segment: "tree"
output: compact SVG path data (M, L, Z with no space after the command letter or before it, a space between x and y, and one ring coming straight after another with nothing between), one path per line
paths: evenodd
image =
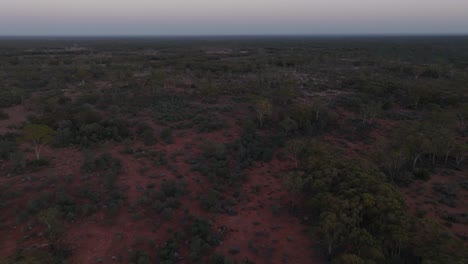
M399 174L402 168L408 160L409 153L405 149L400 146L398 141L394 139L388 140L382 138L377 141L375 149L377 150L371 154L376 160L379 165L389 178L391 182L394 182L396 178Z
M308 102L310 108L312 109L315 114L315 120L318 121L319 121L320 117L320 113L324 112L326 109L326 107L327 103L321 98L314 98L312 99L311 99L309 103Z
M304 149L305 147L305 143L303 140L297 139L293 139L286 142L285 151L285 152L288 157L289 158L295 162L295 167L298 168L299 162L299 157L301 153Z
M23 130L23 135L20 139L20 141L31 142L34 147L37 160L41 159L40 158L40 153L43 146L47 144L53 140L54 130L46 125L35 124L31 124L25 126Z
M332 264L364 264L367 262L358 256L354 254L343 254L338 258L333 261Z
M264 118L272 113L272 108L273 108L272 104L270 100L266 98L258 98L254 103L254 109L257 115L257 119L259 120L261 128L262 127L263 127Z
M361 118L364 125L366 123L370 125L377 116L381 111L382 109L382 104L379 102L375 102L373 101L362 105L360 110Z
M279 124L279 125L284 131L286 136L288 135L290 131L293 131L298 129L298 125L297 122L289 117L286 117L286 118L282 120Z
M460 144L456 144L454 150L454 155L457 168L458 166L459 168L466 157L467 157L468 153L468 144L464 143L458 143Z
M428 86L427 83L421 82L417 82L417 83L409 87L408 88L407 92L408 98L412 107L412 108L417 109L421 102L427 95L428 94L431 87Z
M58 241L62 236L64 232L64 230L63 226L61 222L61 215L59 211L59 210L54 207L49 207L51 208L45 209L43 210L38 213L38 220L47 227L47 237L51 243L57 243Z
M410 123L398 131L397 132L395 139L399 142L402 149L405 149L408 154L412 159L412 165L413 171L416 167L418 162L422 158L425 153L431 153L431 142L428 136L427 126L420 122Z
M334 252L334 248L336 248L339 243L346 232L345 229L346 229L345 225L341 222L339 218L335 213L331 212L325 212L320 215L320 223L317 230L319 236L322 240L326 247L327 253L328 256L332 256Z
M468 121L467 123L468 117L468 103L466 103L462 105L456 110L457 122L458 129L464 136L468 127Z
M292 199L294 203L295 201L297 196L302 194L303 188L304 188L304 184L309 180L307 177L304 177L304 172L299 171L299 172L293 171L295 172L291 172L286 175L285 176L284 183L289 192L292 194Z
M293 79L289 78L279 82L279 87L277 87L274 91L274 96L284 105L289 101L297 97L298 95L298 89L297 91L298 83Z

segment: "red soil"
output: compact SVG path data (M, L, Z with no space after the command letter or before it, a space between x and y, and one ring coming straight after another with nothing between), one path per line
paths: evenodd
M0 120L0 133L14 132L16 130L11 126L19 126L23 122L26 120L27 112L25 105L17 105L12 107L6 108L2 108L1 111L9 115L8 119L4 120Z
M203 177L191 171L190 166L184 162L184 157L198 155L198 149L194 148L190 151L184 150L184 146L188 144L198 145L200 141L200 134L185 134L181 137L175 138L174 144L166 145L159 144L150 148L157 150L165 150L168 156L183 149L185 153L169 163L178 167L178 173L184 175L184 179L189 185L190 195L183 200L183 207L188 208L191 215L207 217L214 220L213 228L225 226L229 231L222 245L214 250L229 255L230 248L237 247L242 251L233 258L240 259L248 258L256 263L309 263L313 260L318 262L318 258L312 255L311 250L312 246L310 238L304 231L307 227L302 225L298 219L287 212L287 203L290 199L288 194L283 188L281 179L272 177L292 165L275 160L268 164L258 164L248 171L250 181L244 185L243 189L247 196L236 209L239 214L234 216L220 215L214 215L203 211L195 198L205 191L206 187L204 180L198 183L195 179ZM68 234L70 243L74 246L73 263L86 263L97 259L110 260L113 256L119 258L125 258L134 248L137 238L152 239L156 245L161 245L168 237L168 229L178 230L178 221L182 221L184 213L179 209L174 217L175 221L169 223L163 222L157 231L151 230L152 223L146 216L144 220L135 220L133 216L125 210L121 211L111 224L105 224L103 215L94 221L84 221L74 225ZM112 155L121 159L124 165L124 172L120 179L120 186L126 190L129 204L134 203L141 195L141 188L151 183L157 186L163 181L175 177L171 171L164 167L157 169L152 169L142 176L138 171L145 162L119 153L118 148L111 148ZM227 142L221 131L203 135L203 139L219 142ZM153 174L166 175L161 178L149 179L146 175ZM277 206L281 208L278 216L272 213L272 206ZM259 194L252 193L252 188L257 185L261 186ZM257 254L252 251L252 247L258 247ZM249 241L251 241L251 249L248 249ZM181 263L190 263L183 260Z
M175 130L173 144L158 143L153 146L145 146L140 142L134 142L128 147L146 152L161 151L166 154L168 165L157 167L143 155L123 154L124 144L110 144L96 150L94 154L108 152L122 161L123 169L117 184L118 188L126 194L127 200L116 216L107 216L102 210L91 216L67 223L64 243L69 245L72 251L69 263L94 263L98 261L105 263L119 262L128 263L132 252L141 249L153 256L156 251L170 236L174 231L179 230L184 226L188 215L209 219L214 229L226 228L223 243L212 250L238 261L247 259L256 263L320 263L324 262L304 224L289 212L292 197L283 186L282 174L294 166L291 162L274 159L268 163L258 162L245 171L249 180L242 185L241 197L233 215L209 213L202 209L197 198L210 187L208 180L198 173L193 171L186 161L197 157L201 154L200 145L204 140L226 144L239 138L241 133L240 123L245 116L251 115L246 105L240 105L235 112L217 114L228 124L228 128L213 132L200 134L190 130ZM75 148L50 149L46 147L41 154L52 164L40 171L10 178L0 177L0 186L21 193L4 212L0 232L0 257L11 255L18 249L41 246L48 242L44 237L37 235L44 230L33 218L19 224L15 219L15 214L42 191L55 191L62 187L73 194L85 185L81 170L83 155ZM148 185L160 186L162 182L181 177L188 185L189 194L182 198L182 207L174 211L171 220L165 220L160 216L139 207L134 207ZM467 200L467 193L463 190L457 209L438 204L434 205L423 203L428 198L434 199L431 183L438 181L453 181L467 176L460 174L449 176L434 175L427 183L418 182L410 188L403 190L409 207L414 211L421 207L432 217L439 220L441 212L466 212L468 208L463 202ZM326 135L321 139L334 145L342 145L349 156L364 156L371 150L371 144L358 141L352 142L343 135ZM0 133L11 131L7 126L21 123L29 112L21 105L3 110L11 116L8 120L0 121ZM389 121L376 119L377 129L371 130L369 136L371 141L386 134L394 124ZM128 121L145 121L159 135L163 128L152 120L149 113L142 112L136 117L130 117ZM466 225L455 224L450 228L454 233L466 236ZM340 127L347 120L355 118L351 113L341 111L339 121ZM187 256L189 248L188 243L182 243L180 250L181 256ZM230 105L226 98L209 107ZM10 164L0 161L0 168L5 171ZM419 195L417 189L422 186L426 191ZM186 257L179 263L191 263ZM104 188L96 184L96 190ZM75 93L66 94L73 97ZM31 150L28 155L33 158Z
M417 213L423 210L429 218L434 219L443 225L447 226L452 233L461 237L468 238L468 233L467 224L459 223L453 223L446 225L447 221L442 218L443 214L448 213L452 214L463 213L468 214L468 195L468 191L462 188L459 182L468 180L468 176L462 171L460 171L451 175L442 175L441 173L433 174L428 181L415 181L410 187L402 189L407 205L412 212ZM438 201L438 194L434 191L432 187L434 183L450 183L456 185L459 198L455 208L449 206Z
M227 256L232 249L239 250L239 254L232 257L238 261L248 259L254 263L319 263L323 262L314 250L310 250L315 247L307 233L307 227L301 223L299 219L289 214L288 209L292 196L285 191L280 175L286 170L293 167L292 164L275 159L268 163L258 163L248 170L249 181L243 186L246 196L236 208L238 214L233 216L227 215L219 216L216 221L217 226L226 226L229 231L222 246L217 249ZM253 189L258 188L258 193Z
M178 131L173 144L167 145L161 143L145 149L164 151L168 157L176 153L182 153L170 162L189 185L190 193L183 201L184 207L189 209L189 214L206 217L212 220L214 228L225 227L228 231L222 244L213 250L239 261L247 259L256 263L323 263L318 250L310 250L315 247L307 233L307 227L301 224L299 219L288 213L288 205L291 197L284 189L280 175L293 165L276 159L269 163L258 163L246 171L250 179L243 186L244 197L235 208L237 215L218 215L208 213L202 210L196 198L207 189L204 177L190 170L190 166L183 161L188 158L200 155L198 147L201 141L228 142L239 136L239 116L224 116L229 125L232 137L226 137L223 130L201 135L189 130ZM161 222L161 226L155 231L150 227L155 224L145 216L143 221L137 218L123 208L118 215L110 223L106 223L105 217L101 214L93 218L74 224L69 231L67 241L73 245L72 263L88 263L101 258L105 264L114 258L126 260L134 249L147 249L149 253L166 241L172 230L177 230L182 225L185 214L181 208L176 212L171 222ZM146 159L120 154L121 148L114 146L109 149L112 155L123 160L124 172L120 179L119 186L127 192L129 205L137 201L141 194L141 188L151 184L158 186L162 181L176 177L167 167L152 168L143 175L139 171L142 166L152 167ZM433 182L444 180L452 181L460 178L460 174L443 178L448 176L433 176L429 182L424 183L418 182L410 188L403 190L409 207L412 211L421 206L427 211L429 216L440 220L440 213L444 210L450 212L466 212L466 205L461 205L455 209L438 204L434 206L424 203L424 199L433 195L431 187ZM323 136L326 142L344 144L350 155L361 155L370 150L370 146L359 142L354 142L334 136ZM389 121L376 119L378 129L371 130L369 135L373 140L389 132L394 123ZM466 235L465 225L455 224L450 228L455 234ZM161 130L149 117L139 116L138 120L145 120L157 131ZM417 195L415 189L422 185L426 185L427 195ZM166 175L161 178L151 179L146 176L153 174ZM467 200L466 192L464 192L459 201ZM132 147L146 148L139 143ZM180 250L185 253L188 249L186 245ZM152 239L155 243L149 246L148 239ZM189 263L189 259L183 259L180 263ZM232 255L232 250L240 252ZM194 146L187 150L187 145ZM352 118L345 113L346 118Z

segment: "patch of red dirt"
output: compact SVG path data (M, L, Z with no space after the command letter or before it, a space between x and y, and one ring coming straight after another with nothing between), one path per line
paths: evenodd
M246 194L245 200L242 200L236 208L237 215L222 215L216 218L216 226L226 226L229 231L222 245L216 250L239 261L247 259L256 263L320 263L324 261L317 254L318 250L313 250L314 246L307 231L308 227L302 224L298 218L289 214L288 208L291 197L284 187L280 176L286 169L294 167L290 163L275 159L268 163L258 163L246 171L250 179L243 186L243 190Z
M28 203L38 197L39 193L54 192L61 188L68 188L73 187L73 183L78 178L79 170L81 163L81 157L80 152L73 148L53 149L45 147L42 152L42 156L48 159L51 165L36 172L32 172L20 175L5 177L7 175L0 175L0 183L2 188L6 188L2 194L10 193L11 194L16 193L16 197L7 201L7 205L2 212L2 221L0 229L0 256L4 257L13 254L17 249L37 247L48 243L44 237L37 235L42 231L36 229L37 224L33 218L20 222L17 221L18 214L27 207ZM27 153L30 159L36 158L33 153ZM71 178L71 182L66 183L66 178L69 174ZM4 169L8 170L8 164L2 164Z
M0 109L4 113L8 114L8 119L2 120L0 120L0 133L14 132L15 130L13 127L21 125L22 122L26 121L26 119L28 112L24 104L20 105L18 105L7 108Z
M179 230L184 223L180 223L187 217L183 209L189 208L189 215L211 217L209 213L203 211L200 207L197 197L208 188L203 185L204 180L198 181L202 176L192 171L190 165L186 163L186 159L194 158L200 155L199 145L204 140L216 142L224 142L232 140L233 136L226 136L222 130L204 134L199 134L189 130L175 131L174 141L171 145L160 142L152 146L144 146L140 141L131 146L132 149L141 149L147 152L152 151L163 151L168 159L168 165L157 167L153 166L149 160L144 157L138 157L134 155L121 153L124 147L116 145L111 146L107 149L112 155L122 161L123 171L119 178L119 187L124 190L128 198L126 205L120 211L118 215L108 220L103 213L94 218L81 221L71 226L67 234L67 240L72 246L73 254L71 259L72 263L89 263L100 259L105 263L115 259L128 261L129 257L135 248L144 249L153 254L159 246L167 240L172 230ZM168 222L160 219L160 215L155 218L147 216L136 216L128 211L129 206L136 203L143 194L143 190L150 184L159 187L164 180L177 179L174 171L168 168L169 165L177 169L177 175L182 175L183 179L188 185L190 192L188 196L183 198L182 202L183 206L173 213L172 221ZM142 118L157 131L161 130L150 118ZM186 245L179 249L183 252L188 250ZM230 128L231 134L237 134L236 129ZM144 173L140 172L142 167L149 168ZM183 260L179 263L190 263L189 259ZM154 231L155 224L161 225ZM154 245L147 245L150 239Z
M126 147L140 150L135 154L125 154L125 144L110 143L92 151L94 155L106 152L122 161L122 170L117 183L119 190L125 193L127 199L115 216L106 215L102 209L88 217L81 217L71 222L66 222L66 232L63 242L73 251L68 263L106 263L119 262L128 263L133 252L140 249L149 253L153 258L157 249L167 241L171 234L187 225L188 216L204 217L212 223L214 233L219 228L224 227L228 230L221 245L213 248L213 252L219 252L230 258L238 260L248 259L257 263L319 263L323 262L315 253L315 246L307 232L307 226L303 225L298 218L289 213L288 206L291 199L283 184L280 174L293 166L289 162L274 160L269 163L258 163L246 171L249 177L248 181L242 186L242 199L236 207L237 215L215 214L203 210L198 199L200 195L206 192L210 185L205 177L192 170L192 166L188 161L201 155L200 147L202 142L207 141L222 143L232 142L241 136L241 120L249 115L249 110L245 105L234 112L214 113L227 123L227 128L207 133L197 133L192 129L174 130L174 143L168 144L160 142L152 146L145 146L137 140ZM43 230L33 218L22 222L16 222L14 215L44 191L56 192L59 188L67 190L73 197L87 184L96 184L93 180L85 182L81 168L84 160L83 153L76 148L55 148L45 147L40 155L49 161L50 165L37 171L8 178L2 177L0 183L4 187L9 186L10 191L17 191L22 194L10 201L12 205L3 214L6 220L0 228L0 256L12 255L17 249L36 247L47 244L47 240L38 234ZM150 185L159 188L163 182L172 179L181 179L188 184L189 193L181 199L182 206L173 212L172 220L164 220L161 216L137 206L139 199ZM9 109L10 118L7 124L20 123L26 119L27 111L22 105ZM166 165L156 166L144 155L137 155L149 151L163 151L168 161ZM155 123L148 113L142 113L136 117L130 119L134 121L144 121L153 128L158 137L163 128ZM178 263L191 263L188 257L189 243L181 243L179 251L184 258ZM229 102L223 100L207 107L221 107ZM34 159L33 152L30 148L26 154L29 159ZM102 185L90 186L97 190L102 190ZM2 162L2 168L9 167L8 163ZM231 254L233 249L239 249L238 254ZM6 122L0 124L0 129L4 129ZM65 93L73 99L74 94ZM25 238L26 233L32 235ZM81 198L76 198L79 204ZM28 148L26 144L22 148Z
M440 172L432 175L428 181L417 181L406 188L402 188L406 203L410 210L416 214L422 212L424 212L426 216L437 221L441 224L446 226L453 234L463 238L468 238L468 223L450 223L442 217L445 214L459 214L461 213L468 214L468 194L468 190L464 189L459 183L463 181L468 181L468 174L467 176L463 170L450 175L444 175ZM455 186L458 194L457 202L455 207L452 207L439 201L439 195L433 189L433 185L437 183L446 184L451 184Z

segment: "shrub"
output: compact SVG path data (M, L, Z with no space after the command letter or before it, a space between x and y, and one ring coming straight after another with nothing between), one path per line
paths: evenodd
M0 89L0 107L8 107L20 104L25 94L23 90L15 88L12 88L6 89L2 87L2 89Z
M452 207L456 207L457 201L458 203L459 195L458 189L455 184L441 183L434 183L432 187L433 191L437 194L439 198L439 202L448 205Z
M129 137L130 133L128 128L129 126L126 121L119 119L106 119L101 121L88 123L80 121L64 121L60 122L59 127L56 132L54 141L57 146L61 147L78 144L87 147L100 142L110 140L120 142Z
M138 125L137 123L136 134L143 140L144 144L148 146L153 145L157 142L157 140L154 134L155 134L154 130L148 125L145 123L139 123Z
M158 250L157 255L159 262L157 263L166 264L174 264L178 262L180 258L180 253L179 255L178 249L177 242L173 240L169 240Z
M415 178L421 180L426 181L430 179L430 172L424 169L418 169L413 172Z
M7 257L5 263L47 263L56 264L63 263L64 259L62 257L53 255L52 252L48 252L44 250L35 249L31 249L26 251L27 250L17 252L11 256Z
M163 142L167 144L172 144L173 142L172 130L170 128L166 128L162 130L161 135Z
M131 254L131 264L149 264L153 263L150 256L145 251L141 250L137 250Z
M193 119L193 123L195 124L197 132L201 133L202 132L210 132L219 130L225 127L226 127L226 123L215 115L213 114L201 114L199 115Z
M9 118L9 115L6 113L0 110L0 120L5 120Z
M220 238L212 234L211 229L211 224L206 220L202 218L197 218L199 219L194 219L190 227L190 234L191 238L190 245L190 257L193 262L197 262L203 256L213 247L219 244Z
M205 210L216 213L230 213L232 212L231 208L235 205L234 204L227 200L222 194L222 193L216 190L212 189L210 189L207 193L200 195L199 201L200 200L201 207Z
M0 138L0 159L9 159L12 154L17 150L17 146L15 141L5 140Z
M231 260L227 258L223 255L219 253L215 253L211 258L211 262L209 263L216 264L232 264L235 263Z
M16 151L11 153L9 158L12 162L13 166L13 170L18 173L24 171L26 168L26 158L23 152L19 151Z

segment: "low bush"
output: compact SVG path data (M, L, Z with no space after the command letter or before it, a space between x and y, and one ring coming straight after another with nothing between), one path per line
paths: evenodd
M130 261L131 261L130 264L152 264L153 262L151 259L150 255L146 252L142 250L136 250L131 254Z
M459 192L457 186L453 184L443 183L434 183L432 187L433 191L438 195L439 202L448 205L452 207L456 207L459 197Z
M161 135L163 142L167 144L172 144L173 142L172 130L170 128L166 128L162 130Z
M201 133L204 132L210 132L219 130L225 127L226 127L226 123L215 115L213 114L207 114L203 113L195 117L192 121L196 128L197 132Z
M3 86L0 90L0 107L8 107L16 105L21 103L22 100L25 95L24 91L20 89L14 88L5 89Z
M172 240L168 240L162 247L158 249L157 254L158 263L165 264L173 264L177 263L180 259L180 254L178 250L178 246L176 241Z
M120 142L129 137L130 133L128 127L129 127L127 122L120 119L108 119L97 122L80 124L80 122L72 121L67 121L61 122L56 132L55 139L55 145L62 147L70 145L80 145L86 147L92 146L94 144L105 141L113 141Z
M430 179L430 172L424 169L418 169L413 172L415 178L421 180L426 181Z
M138 137L141 138L145 145L148 146L154 145L157 141L154 130L148 125L145 123L138 123L135 132Z
M15 139L9 138L8 136L4 136L0 135L0 159L6 160L10 159L10 155L16 151L17 151L17 145Z
M0 110L0 120L5 120L9 118L9 115L6 113Z
M161 185L160 190L156 190L152 188L148 188L144 193L143 196L139 198L138 202L142 205L149 206L157 213L163 215L166 220L169 220L171 216L174 209L178 209L180 207L181 203L180 199L187 193L187 184L182 181L173 180L164 181Z
M211 230L211 224L207 220L202 218L197 218L199 219L194 219L190 227L190 258L193 263L197 263L204 256L209 252L212 247L216 246L221 242L221 238L213 234Z

